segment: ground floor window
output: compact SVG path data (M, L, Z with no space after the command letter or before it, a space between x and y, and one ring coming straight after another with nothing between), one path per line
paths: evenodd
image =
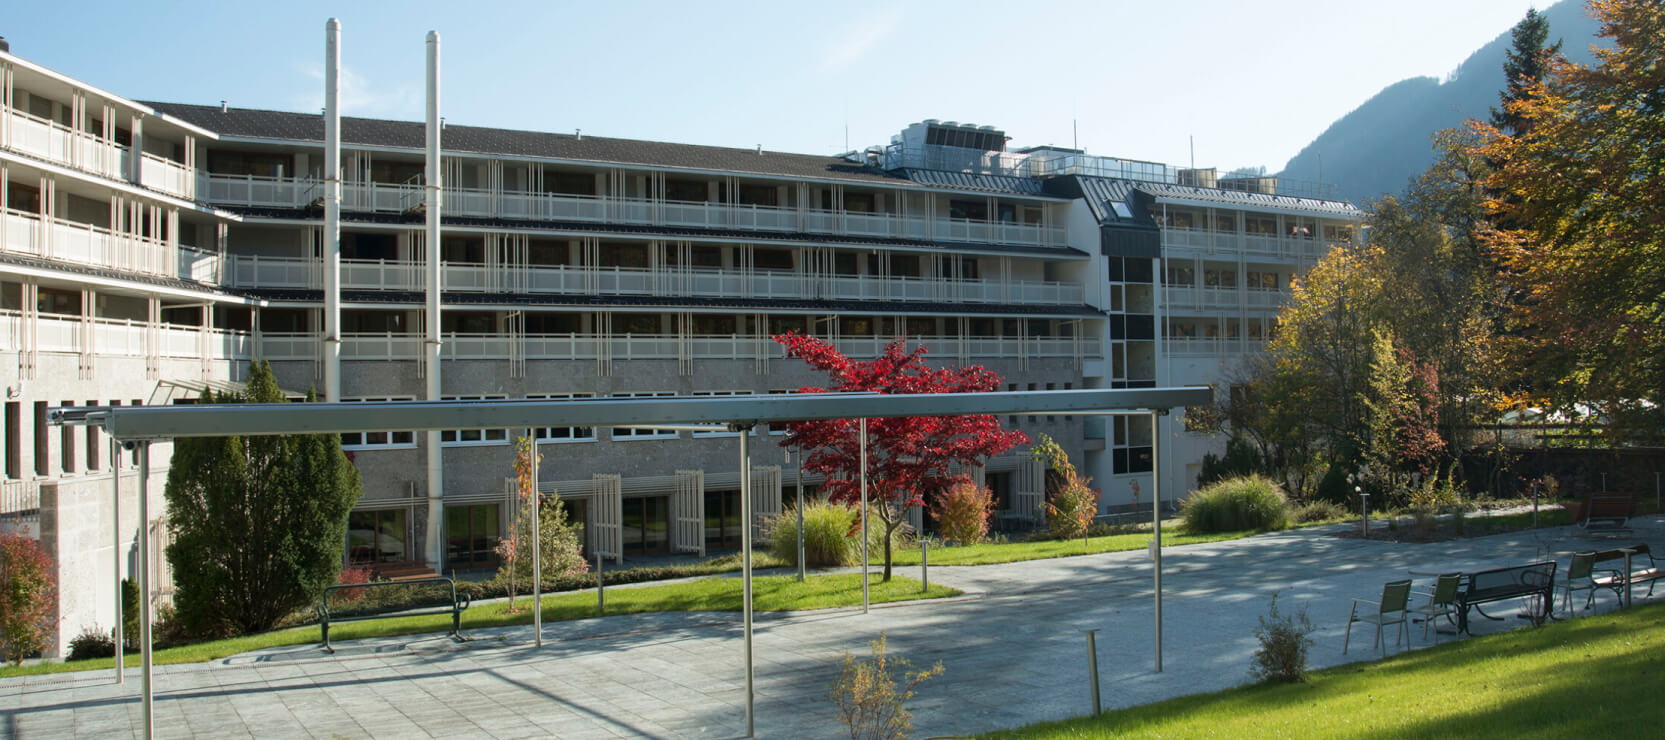
M587 513L589 500L578 498L563 498L562 502L565 509L568 521L577 527L578 541L586 558L590 557L590 550L587 537L587 524L588 518Z
M708 491L704 493L705 539L707 545L724 547L740 545L741 502L739 491Z
M663 553L669 550L668 535L669 531L668 496L643 497L622 500L622 547L625 553Z
M370 511L354 511L349 514L347 543L350 563L354 565L389 562L400 562L408 560L406 548L406 509L389 509Z
M467 506L446 506L445 511L445 521L447 548L447 566L453 568L494 567L498 559L493 551L501 535L500 504L482 504Z

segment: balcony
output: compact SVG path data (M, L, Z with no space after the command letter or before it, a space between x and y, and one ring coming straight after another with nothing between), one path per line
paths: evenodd
M1208 337L1204 338L1190 337L1170 337L1163 340L1164 351L1169 355L1176 357L1228 357L1259 352L1265 349L1266 341L1262 339Z
M156 356L174 358L226 360L246 360L251 356L252 338L250 332L163 324L154 329L145 323L123 320L47 315L39 315L34 319L33 350L40 352L122 357ZM26 322L19 311L0 311L0 351L18 351L22 349Z
M933 278L850 276L808 276L793 272L760 270L747 273L714 269L674 270L612 267L542 266L521 268L445 263L441 286L446 291L578 295L651 295L775 299L878 300L1057 305L1080 305L1084 298L1079 284L1033 281L960 280ZM234 256L228 273L232 288L323 288L322 262L314 259ZM423 264L409 261L342 260L341 285L350 290L420 290L423 284Z
M0 250L58 261L153 275L186 277L179 273L178 249L160 241L130 234L117 233L101 227L67 221L55 221L48 227L44 226L39 215L5 208L0 214ZM192 267L193 272L202 268Z
M8 147L24 154L105 177L123 179L127 170L128 149L90 133L77 131L61 124L16 110L6 109L3 114L9 118L10 136Z
M1271 258L1290 261L1314 262L1328 252L1328 245L1309 237L1287 237L1185 228L1165 227L1163 231L1164 244L1166 248L1191 250L1209 255L1239 255L1258 258Z
M456 188L445 189L443 211L448 215L502 219L626 224L785 233L802 232L876 238L910 239L1024 246L1061 246L1067 243L1064 228L934 217L786 208L756 205L674 201ZM304 178L258 178L246 176L201 175L196 188L209 202L231 205L289 208L305 207L324 194L317 181ZM353 183L343 186L343 210L401 214L421 205L424 194L418 182L399 183Z
M532 360L593 360L603 356L615 360L750 360L782 357L783 349L766 336L740 335L603 335L574 333L515 336L504 334L453 334L443 337L442 358L454 360L505 360L522 357ZM1093 337L1072 338L958 337L910 337L910 343L929 346L932 358L1081 358L1101 355L1099 340ZM423 336L407 334L348 334L342 335L342 358L353 360L417 360L422 356ZM308 333L262 334L262 358L270 360L317 360L322 347L320 336ZM836 339L835 345L849 357L864 358L877 357L891 337L845 338Z
M1288 292L1257 289L1220 288L1200 288L1170 285L1165 288L1165 308L1176 311L1217 309L1240 310L1248 309L1275 310L1279 308L1290 298Z
M162 157L148 153L141 153L140 170L140 185L185 199L193 199L197 180L184 165Z

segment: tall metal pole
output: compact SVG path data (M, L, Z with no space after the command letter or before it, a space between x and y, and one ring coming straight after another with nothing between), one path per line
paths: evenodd
M115 597L115 616L113 639L115 646L115 677L117 685L124 684L124 656L122 647L124 643L124 595L122 585L122 531L120 509L120 484L121 452L120 443L112 436L110 440L111 480L113 534L112 549L113 582Z
M870 607L869 584L869 545L870 533L868 529L869 520L868 509L867 419L862 417L859 421L860 473L861 515L862 519L860 530L862 538L862 578L863 614L869 613Z
M150 574L149 502L148 479L150 470L148 441L138 441L137 445L139 528L138 532L140 633L142 681L142 709L144 728L143 737L147 740L155 736L153 700L151 590Z
M427 33L425 204L426 217L425 236L426 267L425 278L425 363L426 399L432 401L441 400L441 310L440 306L441 272L440 256L443 173L440 152L441 145L439 87L440 38L435 30ZM427 557L430 567L441 568L444 552L442 537L443 458L439 430L427 431L427 456L426 460L428 509L427 534Z
M800 584L806 580L803 488L802 471L802 450L798 447L796 456L797 462L795 475L796 491L797 531L797 554L798 572L797 577Z
M341 142L339 97L340 35L341 24L337 18L330 18L326 25L325 102L324 118L325 134L325 221L322 247L324 262L324 399L333 402L341 402L340 355L340 219L342 188L340 157Z
M1154 626L1155 646L1154 655L1155 672L1163 672L1163 620L1162 587L1161 471L1159 453L1160 442L1159 429L1159 412L1152 411L1151 416L1153 481L1152 486L1153 518L1153 533L1152 554L1154 566Z
M745 426L739 429L742 532L743 619L744 625L744 651L746 694L745 713L746 737L754 737L754 694L752 554L752 490L749 442L751 427Z
M533 546L533 616L534 642L536 647L542 647L541 594L541 538L540 534L541 518L541 493L538 487L539 471L539 458L535 429L528 428L527 433L529 448L529 467L530 471L532 516L531 531Z

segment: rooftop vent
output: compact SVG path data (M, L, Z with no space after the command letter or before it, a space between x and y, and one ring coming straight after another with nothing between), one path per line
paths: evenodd
M4 52L9 53L10 49L9 42L2 36L0 36L0 52Z

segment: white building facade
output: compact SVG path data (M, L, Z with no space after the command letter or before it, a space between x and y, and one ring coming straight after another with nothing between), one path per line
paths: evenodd
M1344 203L1280 192L1280 182L1215 181L1209 173L1046 148L1007 152L1005 134L993 128L929 121L910 125L888 145L834 157L451 125L443 129L439 311L426 303L423 124L345 117L342 128L339 400L420 399L426 395L425 329L440 327L439 389L446 399L773 393L826 382L769 339L792 330L828 339L853 358L872 357L896 337L928 348L931 363L986 365L1017 390L1220 384L1223 364L1262 345L1292 278L1359 222L1360 212ZM171 403L238 385L253 360L268 360L286 390L325 386L324 124L322 115L127 100L0 51L0 377L6 388L0 526L40 539L60 564L62 644L83 628L114 623L114 570L135 568L133 482L116 523L109 491L113 465L137 475L93 428L48 426L47 411L57 405ZM730 432L557 428L537 430L544 490L558 490L586 529L586 547L611 559L732 547L740 537L738 443ZM364 495L349 521L348 559L357 565L465 570L493 567L492 546L507 527L515 429L442 432L437 448L410 431L343 438L364 479ZM1104 490L1103 511L1131 508L1151 485L1149 422L1023 415L1010 424L1060 440ZM968 472L994 488L1008 526L1033 521L1043 475L1022 449ZM780 511L795 476L781 451L753 453L757 512ZM1166 491L1188 491L1196 462L1220 440L1185 435L1162 466ZM152 455L153 532L164 532L165 445ZM158 544L151 560L165 597L167 579Z

